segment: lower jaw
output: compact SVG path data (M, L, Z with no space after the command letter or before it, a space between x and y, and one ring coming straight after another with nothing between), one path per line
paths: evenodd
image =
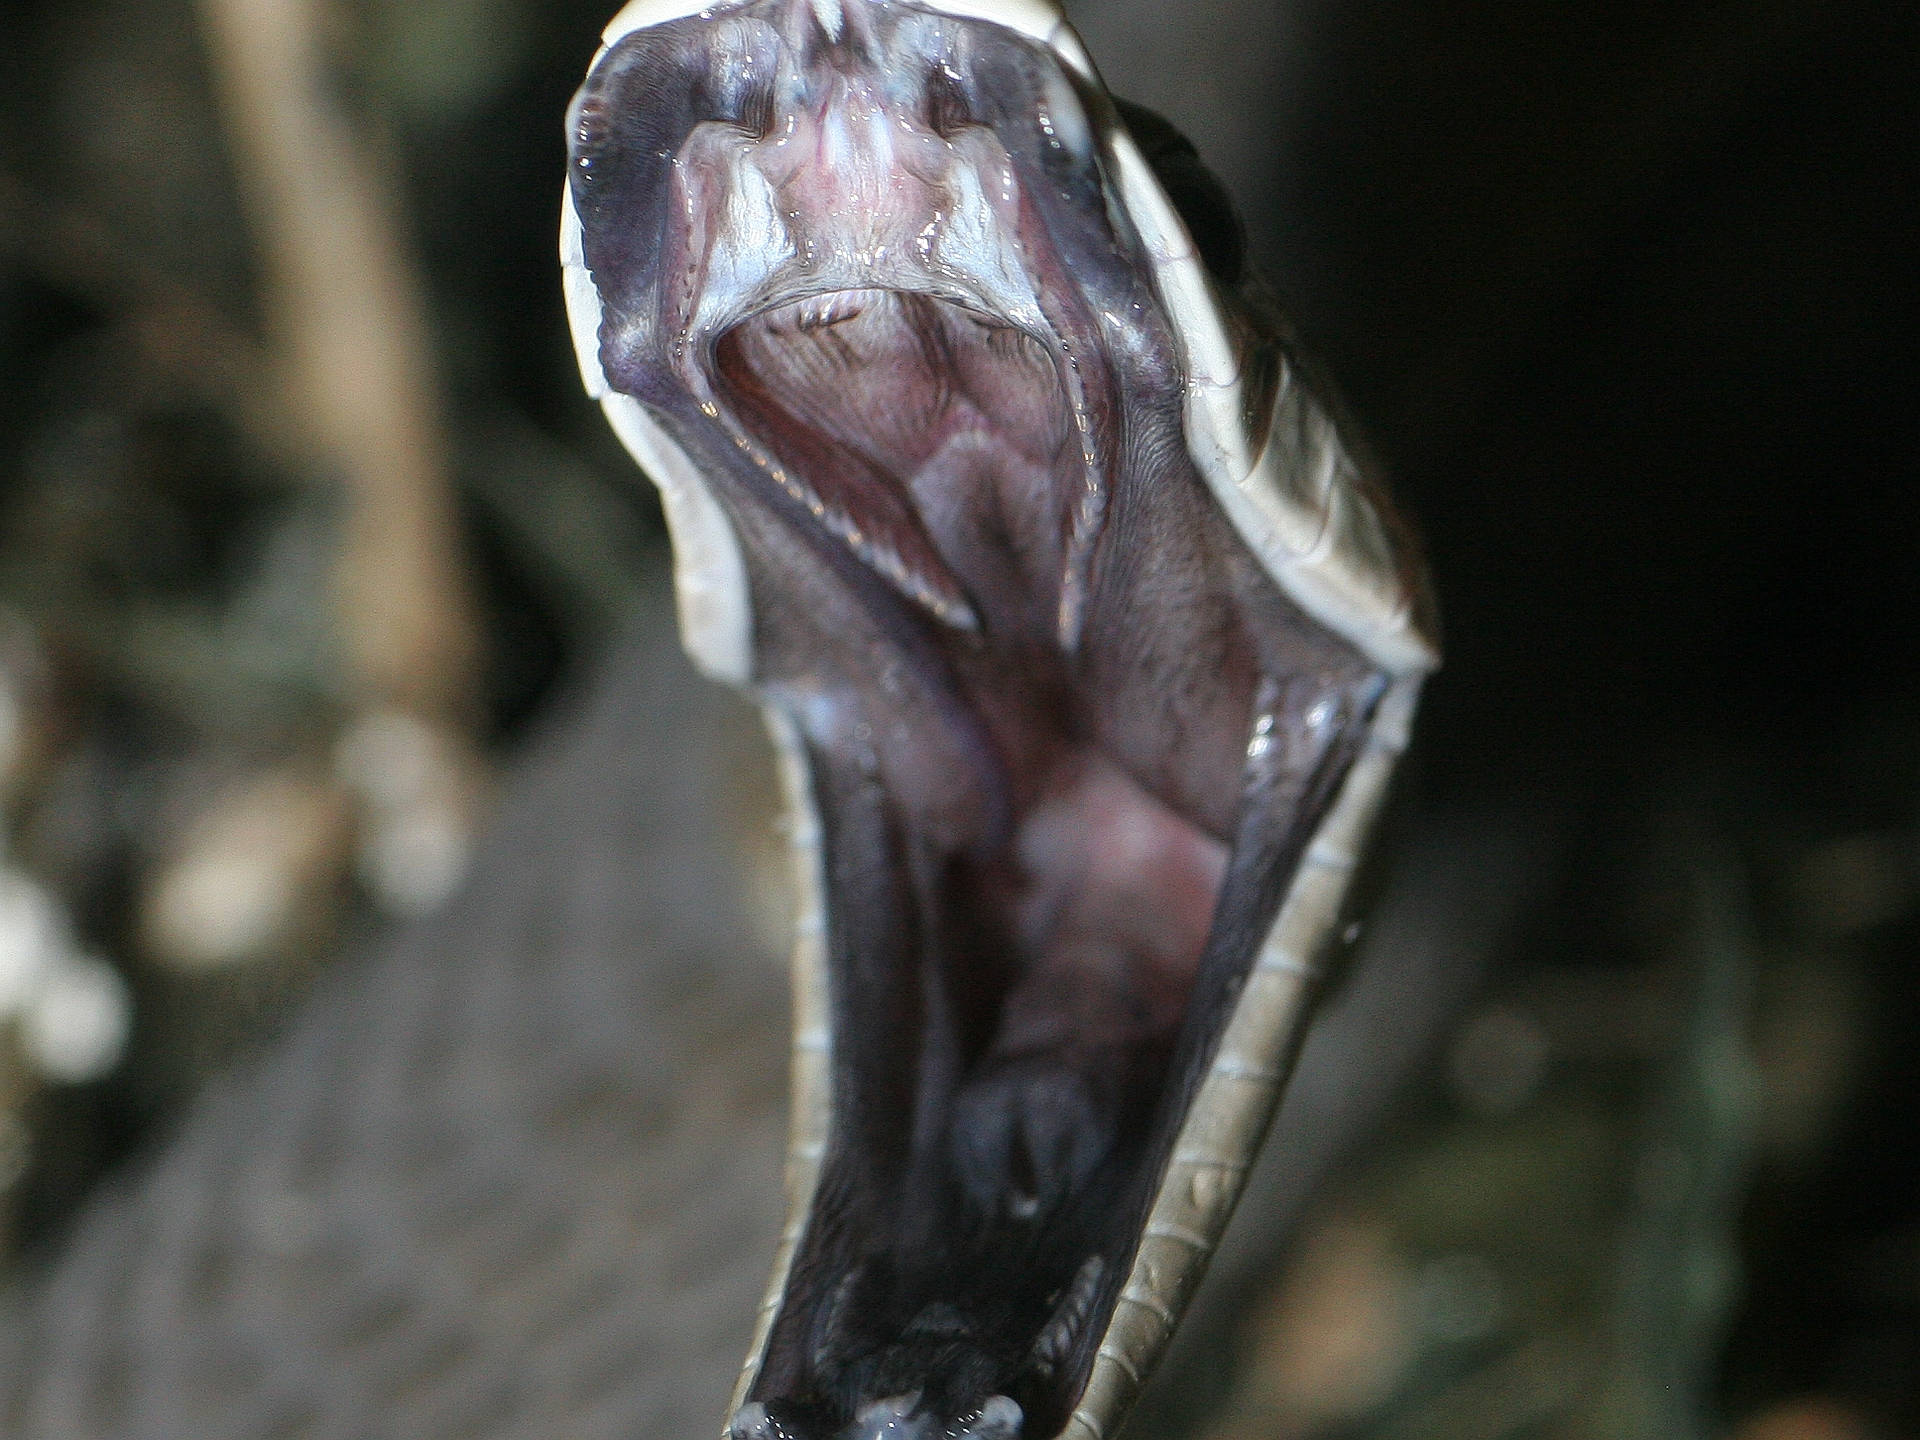
M816 1381L857 1412L867 1397L919 1396L945 1423L999 1394L1037 1417L1064 1420L1066 1369L1083 1344L1102 1279L1123 1269L1151 1189L1155 1137L1164 1131L1173 1053L1226 861L1225 847L1171 814L1095 752L1064 765L1077 773L1050 799L1031 807L998 852L947 866L946 906L977 941L929 977L924 1027L893 1050L882 1075L842 1074L848 1113L904 1074L916 1077L914 1112L896 1117L891 1138L844 1155L841 1164L868 1174L894 1172L888 1202L871 1213L842 1290L815 1309ZM1034 853L1076 848L1066 883L1033 874ZM1133 854L1116 858L1101 838L1131 831ZM996 985L982 984L990 958L1011 952Z
M1257 670L1252 661L1210 675L1211 771L1185 753L1163 757L1186 784L1142 783L1116 754L1111 735L1141 726L1098 713L1104 697L1085 693L1083 658L1059 644L1060 565L1038 565L1007 537L1040 535L1074 509L1054 498L1078 466L1034 467L1032 486L998 484L962 524L911 509L909 468L889 455L920 440L890 396L943 419L966 374L940 376L938 406L909 384L896 396L893 371L925 360L898 332L853 330L846 338L851 378L837 389L801 337L789 339L799 385L756 384L781 397L780 425L798 414L867 438L866 478L847 510L862 536L883 530L861 503L911 525L942 571L923 588L972 600L970 627L879 568L843 533L823 533L819 507L788 503L789 523L844 568L856 557L893 585L889 623L913 631L993 761L994 778L971 783L916 757L953 749L914 740L892 761L874 752L887 725L927 734L948 720L916 710L871 715L847 735L815 729L809 756L829 819L828 873L836 876L834 1124L819 1190L753 1398L735 1427L742 1440L865 1440L864 1425L903 1440L936 1433L990 1440L1009 1422L1036 1436L1062 1427L1133 1253L1194 1073L1227 1011L1211 1001L1237 982L1278 897L1235 892L1240 938L1207 976L1211 999L1198 1021L1188 1016L1234 864L1279 866L1287 853L1261 822L1246 853L1155 792L1209 793L1230 826L1247 820ZM1009 413L978 403L968 424L1002 439L1001 477L1028 461L1019 442L1047 420L1072 435L1072 405L1021 411L1012 386ZM1004 813L962 841L941 841L930 795L953 793ZM835 475L811 476L789 455L819 438L740 430L740 437L818 496ZM743 349L723 353L715 390L736 400L756 360ZM892 912L864 917L847 875L871 889L878 856ZM887 688L876 674L850 679L857 714ZM896 939L885 960L859 949L867 922ZM1011 574L1029 587L1012 601L981 582ZM1040 515L1005 514L1008 495L1037 497ZM964 552L955 535L1000 544L985 560ZM861 826L865 845L836 851L833 835ZM1098 633L1088 643L1124 650L1135 637ZM1230 611L1236 594L1183 601ZM836 664L910 663L855 655Z

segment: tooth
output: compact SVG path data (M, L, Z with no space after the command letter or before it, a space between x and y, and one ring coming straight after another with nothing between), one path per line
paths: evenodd
M974 1416L963 1418L959 1440L1017 1440L1024 1417L1021 1407L1007 1395L994 1395L984 1402Z
M788 1432L769 1416L765 1406L759 1402L750 1402L739 1409L729 1427L730 1440L790 1440Z

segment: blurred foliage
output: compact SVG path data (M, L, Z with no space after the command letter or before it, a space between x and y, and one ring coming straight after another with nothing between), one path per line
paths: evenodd
M350 669L339 588L347 495L301 440L255 281L260 268L197 13L190 0L45 1L0 16L0 600L0 1001L8 1016L0 1046L0 1190L20 1238L53 1239L88 1185L240 1046L258 1043L327 957L378 919L429 906L456 881L481 791L456 735L367 700ZM327 91L374 158L416 201L401 217L454 408L457 537L485 616L481 742L508 746L558 676L607 638L630 610L659 529L650 497L572 389L570 354L546 251L530 256L534 211L549 223L559 128L550 97L604 16L477 0L434 7L380 3L323 6ZM67 1060L37 1036L66 1013ZM516 194L490 166L541 177Z
M1249 1306L1234 1346L1232 1377L1203 1430L1210 1437L1695 1436L1720 1433L1770 1437L1891 1436L1909 1433L1916 1400L1912 1350L1920 1302L1911 1256L1916 1235L1910 1187L1860 1175L1863 1111L1909 1097L1896 1008L1876 1012L1870 996L1900 993L1920 923L1920 831L1909 803L1903 828L1881 829L1884 794L1840 765L1821 794L1764 779L1778 757L1675 761L1682 804L1633 793L1604 804L1564 857L1559 885L1453 1034L1432 1085L1309 1217L1289 1265ZM1873 1218L1832 1206L1849 1181L1876 1195ZM1872 903L1836 916L1832 905L1871 888ZM1711 798L1696 789L1703 773L1719 776Z

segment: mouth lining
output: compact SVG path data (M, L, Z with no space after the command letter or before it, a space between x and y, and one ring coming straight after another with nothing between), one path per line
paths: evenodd
M1092 422L1068 390L1056 350L986 312L914 292L860 288L766 307L717 336L703 383L734 443L816 526L920 612L918 658L851 656L864 703L810 704L803 683L770 688L811 720L806 730L828 826L829 891L840 908L833 962L835 1125L827 1186L816 1209L813 1270L797 1269L745 1425L853 1435L877 1397L915 1397L889 1424L947 1426L996 1399L1049 1424L1060 1420L1152 1185L1157 1144L1178 1120L1176 1058L1240 831L1248 743L1255 740L1258 660L1244 636L1217 636L1199 756L1176 753L1191 724L1162 735L1155 696L1136 684L1110 694L1111 640L1096 635L1089 654L1063 643L1060 619ZM893 877L889 952L862 965L861 873L877 866ZM876 697L887 665L927 668L948 704L929 708Z
M904 429L917 426L929 436L955 402L954 354L983 344L1000 364L1039 378L1049 366L1058 374L1059 346L1052 336L1037 336L986 308L924 292L860 286L762 304L715 336L691 384L747 460L865 563L946 626L974 633L982 626L977 603L934 544L918 514L937 463L930 444L916 445ZM1057 450L1045 436L1027 435L1015 441ZM875 385L876 369L888 365L904 367ZM888 429L890 443L874 444L877 426ZM1085 408L1075 406L1073 417L1086 429ZM854 386L854 394L832 394L842 384Z
M722 425L743 457L903 594L953 629L979 631L980 609L910 511L938 502L942 470L931 448L897 444L887 456L868 453L878 414L852 415L819 390L890 361L915 373L893 375L890 396L907 404L887 419L943 426L950 403L1000 407L996 441L1053 475L1057 493L1075 498L1061 517L1064 542L1051 621L1059 649L1073 651L1083 619L1091 551L1105 516L1112 458L1098 453L1112 412L1111 396L1090 397L1088 384L1110 385L1105 365L1084 363L1067 328L1087 336L1081 351L1099 348L1073 300L1040 304L1035 319L1022 323L961 286L874 286L790 290L747 308L705 343L679 345L684 381L710 419ZM1047 295L1042 273L1027 277L1036 295ZM1012 389L989 382L990 371L1012 381Z
M1240 1152L1191 1128L1237 1136L1258 1105L1215 1105L1209 1060L1246 982L1272 990L1261 948L1284 896L1316 912L1341 885L1292 885L1369 731L1387 678L1370 661L1372 632L1323 623L1319 592L1300 585L1232 457L1266 431L1224 420L1265 410L1277 353L1270 330L1170 252L1179 231L1122 132L1089 139L1112 115L1061 70L1060 50L905 5L873 11L895 28L862 53L808 57L791 34L759 55L797 92L859 60L859 115L900 129L861 129L856 168L820 176L712 121L698 101L720 34L750 50L791 0L755 0L718 27L677 21L622 41L581 91L571 193L593 291L574 312L616 429L661 482L679 559L683 625L711 672L758 688L789 760L820 940L800 940L794 1176L812 1195L790 1229L733 1425L738 1440L1029 1439L1112 1418L1162 1345L1224 1213L1161 1223L1185 1166L1240 1174ZM935 54L979 125L932 141L911 78ZM1233 1085L1285 1072L1284 1031L1276 1031L1233 1070ZM703 649L715 594L739 620L722 648ZM1253 338L1243 392L1225 329ZM1323 417L1307 402L1298 436L1318 445ZM1195 1205L1234 1191L1195 1179Z

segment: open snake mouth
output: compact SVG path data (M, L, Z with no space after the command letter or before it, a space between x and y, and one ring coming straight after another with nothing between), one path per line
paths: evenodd
M734 1432L739 1439L1053 1435L1068 1422L1114 1312L1183 1118L1292 877L1362 744L1390 677L1360 646L1305 611L1256 557L1195 465L1185 431L1192 347L1157 287L1148 245L1116 199L1101 138L1117 127L1106 97L1039 43L996 25L884 0L750 0L628 32L610 44L573 106L571 203L592 323L583 360L664 484L680 476L676 547L707 558L682 606L709 668L754 683L803 760L822 888L830 1116L809 1197ZM1231 249L1216 247L1216 286L1238 345L1249 414L1268 416L1285 381L1271 333L1237 298ZM751 598L729 639L696 613L730 582Z

